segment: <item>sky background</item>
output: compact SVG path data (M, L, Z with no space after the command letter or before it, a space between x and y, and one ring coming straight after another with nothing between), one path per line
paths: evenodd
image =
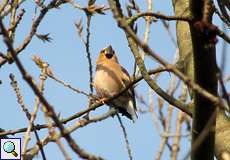
M83 91L89 92L89 84L88 63L84 46L77 33L74 23L79 21L82 17L85 37L86 21L86 17L84 13L74 8L68 4L64 4L60 9L52 9L46 16L38 28L38 34L44 34L49 33L53 40L49 43L44 43L35 37L25 50L19 56L27 71L38 81L40 72L31 59L33 55L39 55L44 61L48 62L54 74L60 79ZM128 159L128 156L122 132L116 117L92 124L78 130L71 134L78 144L87 151L96 155L99 155L109 160ZM35 99L34 93L23 80L15 64L6 64L0 70L0 79L3 83L0 87L1 106L2 110L0 114L1 127L7 130L25 127L28 125L28 121L18 104L13 89L10 84L9 75L11 73L15 74L24 101L30 112L32 112L34 107ZM127 44L126 37L122 30L118 28L111 12L107 10L106 15L97 15L92 17L91 28L90 51L92 55L93 69L95 72L95 63L99 50L111 44L116 53L121 64L132 74L133 72L134 59ZM126 128L134 159L137 160L143 159L148 160L153 159L159 148L160 140L158 132L154 126L151 115L149 114L140 114L136 124L122 116L122 120ZM48 78L45 83L45 89L44 94L47 99L54 108L56 113L60 113L63 119L86 108L88 103L87 97L76 93L60 85ZM176 47L169 37L167 32L160 21L152 24L151 29L149 44L154 50L171 63L176 51ZM35 7L33 1L27 1L19 8L24 8L26 12L16 31L15 47L19 46L30 30L33 15ZM163 13L167 15L173 15L173 10L171 1L167 1L153 0L153 11ZM44 147L47 159L65 159L55 143L50 143ZM182 151L179 154L179 159L183 158L189 149L190 145L187 139L182 139L180 146ZM167 89L169 82L170 75L164 73L159 78L158 84L164 89ZM141 81L137 87L138 93L144 95L145 100L148 100L147 93L148 87L144 81ZM146 58L146 66L153 69L159 65L153 59ZM221 57L222 40L218 38L217 49L217 58L219 64ZM138 20L139 29L139 34L143 39L144 19ZM143 12L147 10L147 0L137 0ZM105 112L109 107L103 106L90 115L98 115ZM40 124L44 123L44 118L43 114L40 110L35 123ZM175 40L175 22L170 22L170 30ZM0 50L5 53L6 49L1 36L0 41ZM79 159L68 146L67 149L73 159ZM225 72L228 76L230 72L230 63L227 63ZM47 133L46 129L39 131L40 137L44 137ZM163 159L167 159L170 156L167 148L164 153ZM222 26L219 20L215 16L214 21L220 28ZM154 92L154 108L157 110L156 94ZM107 4L106 0L98 0L96 4ZM87 4L85 0L76 1L83 6ZM23 137L23 134L18 134L10 137ZM33 139L28 146L32 146L36 143ZM7 17L4 21L7 26L9 22ZM174 120L177 111L175 109L173 118ZM35 159L41 159L40 153ZM127 1L121 0L123 6ZM230 60L228 53L226 60ZM163 110L167 111L167 104ZM63 143L67 146L67 143L63 139ZM229 52L229 45L226 50ZM76 120L67 125L73 124ZM228 90L230 88L228 83Z

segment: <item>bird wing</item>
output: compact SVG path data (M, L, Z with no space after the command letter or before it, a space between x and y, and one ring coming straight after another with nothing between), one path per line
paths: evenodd
M124 84L126 87L130 82L130 77L128 73L125 68L124 69L121 65L121 69L122 75L121 73L122 76L121 77Z
M122 77L122 81L124 84L124 86L128 86L126 85L130 84L131 80L129 75L125 68L124 69L121 65L122 74L123 72ZM131 96L135 110L137 110L135 96L135 92L133 87L132 87L127 91L130 96Z

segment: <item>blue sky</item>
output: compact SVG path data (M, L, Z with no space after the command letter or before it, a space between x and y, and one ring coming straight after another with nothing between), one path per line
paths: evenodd
M89 88L88 81L89 77L88 72L88 64L84 46L77 33L74 23L83 18L84 34L86 27L86 17L83 13L66 4L59 9L55 9L49 12L42 22L38 29L38 33L42 34L49 33L53 40L49 43L44 43L35 37L25 50L21 53L19 57L27 70L37 81L39 77L39 71L30 58L34 55L38 55L44 60L48 62L55 75L66 82L70 83L74 87L88 92ZM90 125L78 130L71 134L79 145L87 151L111 160L124 159L128 159L125 143L117 118L115 117L98 123ZM2 111L0 114L1 128L5 128L6 130L24 127L28 124L26 117L17 103L16 98L8 77L11 72L15 74L25 103L31 112L33 110L35 99L33 92L22 79L15 64L5 64L0 71L0 78L3 83L0 87L0 92ZM93 67L95 72L95 63L99 50L104 47L111 44L116 52L120 62L132 75L134 60L131 53L127 45L126 37L122 30L118 29L115 21L112 17L111 12L106 12L106 16L97 15L92 18L91 27L90 51L92 54ZM121 118L126 127L134 159L153 159L159 148L160 138L153 124L152 119L150 114L141 114L135 124L124 117ZM61 114L61 117L65 118L87 107L87 99L84 95L77 94L67 89L48 78L45 84L45 90L44 94L48 101L53 105L56 112ZM172 62L173 56L176 51L176 48L168 36L168 34L160 21L151 25L151 30L149 43L152 48L169 62ZM21 6L27 11L17 30L15 46L18 46L29 32L34 9L33 1L29 1ZM158 0L153 2L153 12L159 11L167 15L173 15L173 9L170 1L163 2ZM50 143L44 147L48 159L65 159L55 143ZM166 89L168 85L170 76L169 74L164 74L158 81L162 88ZM182 158L186 152L191 147L187 139L181 142L182 153L181 151L178 157ZM148 90L147 84L143 81L137 87L137 92L144 95ZM219 62L221 54L222 40L218 37L217 50L217 56ZM148 68L153 68L159 65L154 61L147 58L146 61ZM43 114L40 110L35 123L44 123L44 118ZM143 37L144 20L139 20L139 34ZM93 115L102 113L109 108L105 105L91 114ZM138 1L142 10L146 11L146 1ZM175 38L175 22L170 22L170 28ZM67 149L73 159L78 159L68 146ZM0 48L5 54L5 47L0 37ZM38 131L42 137L47 134L47 130ZM225 73L230 73L230 64L227 64ZM165 150L164 159L169 157L168 149ZM107 4L105 0L100 0L97 4ZM79 4L85 4L85 0L79 0ZM216 17L215 19L216 25L221 26ZM23 134L18 134L13 137L23 137ZM30 146L34 145L35 141L31 140ZM40 154L36 159L41 159ZM4 24L8 24L7 18ZM154 96L154 100L156 100L156 93ZM62 142L67 146L65 140ZM122 0L123 4L126 1ZM155 106L158 103L154 102Z

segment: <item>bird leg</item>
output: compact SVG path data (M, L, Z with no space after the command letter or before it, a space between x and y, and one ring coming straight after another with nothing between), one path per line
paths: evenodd
M105 100L106 101L109 99L107 97L103 97L101 98L96 100L97 103L100 103L105 104Z

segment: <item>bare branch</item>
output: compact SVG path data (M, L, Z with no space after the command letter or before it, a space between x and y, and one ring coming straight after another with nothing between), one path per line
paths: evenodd
M190 78L185 75L175 67L167 62L162 58L158 55L153 52L148 45L144 44L136 35L128 25L125 19L119 14L121 14L119 10L116 5L118 3L111 0L109 0L110 4L110 8L111 7L119 26L123 29L128 36L128 38L130 38L147 53L161 64L167 68L170 68L172 72L176 75L188 85L192 89L196 92L207 98L215 104L219 106L224 109L229 110L229 107L223 104L221 100L217 97L209 92L205 90L198 85L193 82ZM153 82L147 73L145 66L138 52L134 52L134 50L132 50L137 62L139 63L139 68L141 71L144 78L149 85L153 88L155 88L153 84ZM134 46L132 45L134 44L130 44L130 47ZM155 89L154 89L155 91L157 90Z
M185 17L173 16L168 16L160 13L146 12L141 12L143 13L139 13L128 19L127 23L130 24L134 23L136 20L142 17L153 17L159 19L171 21L172 20L177 20L189 22L193 20L189 17Z
M65 133L65 129L63 125L60 121L53 108L48 102L45 98L41 93L37 87L34 83L32 78L27 72L18 58L16 52L13 47L9 38L9 36L5 28L1 19L0 20L0 26L2 33L4 37L4 41L7 47L10 52L12 57L16 64L23 78L28 84L34 92L39 98L42 104L43 104L47 111L49 116L50 116L60 130L61 134L66 140L70 146L72 150L76 153L81 157L86 159L87 158L93 160L103 159L104 158L94 156L83 150L79 147L70 135ZM54 3L56 3L56 1L51 1Z
M18 87L17 82L14 75L12 74L10 74L11 84L15 91L18 101L18 102L25 113L26 116L29 121L29 125L27 129L27 132L25 133L23 146L22 147L22 156L24 157L27 147L28 143L30 139L30 132L32 128L35 134L36 140L37 138L37 143L41 152L41 153L43 160L47 159L46 158L43 148L40 144L41 144L39 136L37 130L35 129L34 120L35 119L38 108L38 105L35 106L35 109L33 113L31 115L29 112L27 108L23 102L23 98L20 93L20 91Z

